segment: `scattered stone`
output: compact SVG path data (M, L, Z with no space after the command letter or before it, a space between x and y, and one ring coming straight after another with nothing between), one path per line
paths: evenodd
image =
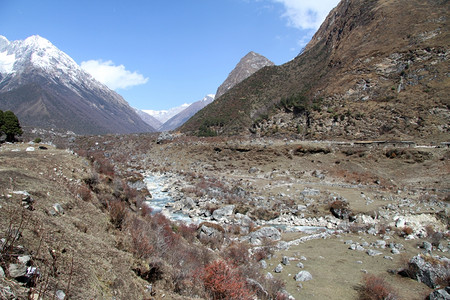
M283 270L283 266L280 264L278 264L276 268L274 270L275 273L281 273Z
M386 241L382 240L377 240L376 242L376 246L380 248L385 249L386 245Z
M8 269L9 273L9 274L12 278L16 278L20 277L25 276L27 272L27 268L25 265L21 264L10 264Z
M299 264L298 262L296 266L299 268L304 268L304 267L303 263L299 262Z
M5 275L3 268L0 266L0 278L3 278Z
M349 244L349 245L353 244L353 241L352 240L348 240L343 243L345 244Z
M365 252L370 256L375 256L382 255L382 252L376 250L370 249L369 249Z
M64 213L64 209L62 207L59 203L55 203L53 206L53 208L56 214L62 214Z
M267 262L265 260L261 260L260 262L262 269L266 269L267 267Z
M266 277L266 279L270 280L274 278L274 276L269 272L268 272L265 277Z
M316 196L320 194L320 191L315 189L305 189L300 193L304 196Z
M63 292L65 291L59 290L56 291L56 296L58 300L64 300L66 298L66 294Z
M384 256L384 260L385 259L393 260L393 257L389 256Z
M35 151L35 148L33 147L27 147L25 151L27 152L31 152Z
M283 256L282 260L282 264L285 265L289 265L290 263L289 262L289 258L287 256Z
M28 263L31 259L31 257L27 255L22 255L24 256L18 256L18 259L21 264L25 265L29 264Z
M357 264L363 264L363 262L361 261L356 261Z
M313 279L312 275L307 271L301 271L295 276L295 280L301 282L308 281Z
M391 251L392 254L399 254L400 252L397 248L393 248Z
M426 252L431 253L432 249L432 244L430 242L426 241L424 241L422 247L425 251Z

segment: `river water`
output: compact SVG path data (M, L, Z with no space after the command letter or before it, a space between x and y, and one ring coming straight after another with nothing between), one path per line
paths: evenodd
M152 214L161 213L172 221L181 221L188 224L195 223L199 223L205 221L210 221L200 217L196 218L192 218L188 215L176 210L172 209L174 201L171 197L167 187L172 182L171 178L165 175L157 173L150 173L145 176L144 182L152 196L153 197L149 199L144 203L153 209ZM301 232L309 234L328 230L325 227L309 226L295 226L284 224L276 224L268 222L263 226L269 226L278 228L286 232Z

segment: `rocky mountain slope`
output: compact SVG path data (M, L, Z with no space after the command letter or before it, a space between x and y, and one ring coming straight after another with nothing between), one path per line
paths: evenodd
M216 98L218 98L224 94L230 89L239 83L253 74L260 69L266 66L272 66L275 64L269 60L265 57L255 52L251 51L241 59L234 69L230 73L226 79L218 88L216 94Z
M200 128L207 128L219 134L252 134L263 135L286 134L301 138L336 139L408 139L434 141L445 141L449 139L449 94L448 59L449 31L447 19L450 9L445 1L350 0L341 2L329 15L311 41L299 56L284 65L264 68L237 85L216 101L198 113L180 129L185 132L198 133Z
M14 111L23 125L47 128L53 127L72 131L76 133L83 134L124 133L155 131L152 127L143 122L136 113L122 97L104 85L95 80L78 66L68 55L58 49L47 40L39 36L32 36L22 41L9 42L5 37L0 36L0 109Z

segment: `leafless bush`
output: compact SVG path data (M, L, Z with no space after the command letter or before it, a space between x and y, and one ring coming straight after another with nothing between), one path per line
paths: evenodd
M398 299L396 293L390 285L382 278L371 274L366 274L363 279L363 283L358 292L359 296L359 300L394 300Z

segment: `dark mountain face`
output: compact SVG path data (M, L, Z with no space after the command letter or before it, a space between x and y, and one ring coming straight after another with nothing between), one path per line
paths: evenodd
M3 67L0 71L0 110L13 110L19 118L22 125L46 128L56 128L68 130L81 134L129 133L155 131L152 127L143 122L135 112L121 96L95 80L85 72L67 55L52 45L49 41L37 36L33 36L23 41L8 42L3 36L0 51L7 59L3 61Z
M362 139L395 138L404 139L449 140L449 96L448 57L450 40L447 18L449 11L447 1L389 0L347 0L341 2L329 15L302 54L284 65L263 68L230 90L219 99L198 113L181 128L185 132L195 133L206 126L220 134L251 134L262 135L287 134L301 138Z

